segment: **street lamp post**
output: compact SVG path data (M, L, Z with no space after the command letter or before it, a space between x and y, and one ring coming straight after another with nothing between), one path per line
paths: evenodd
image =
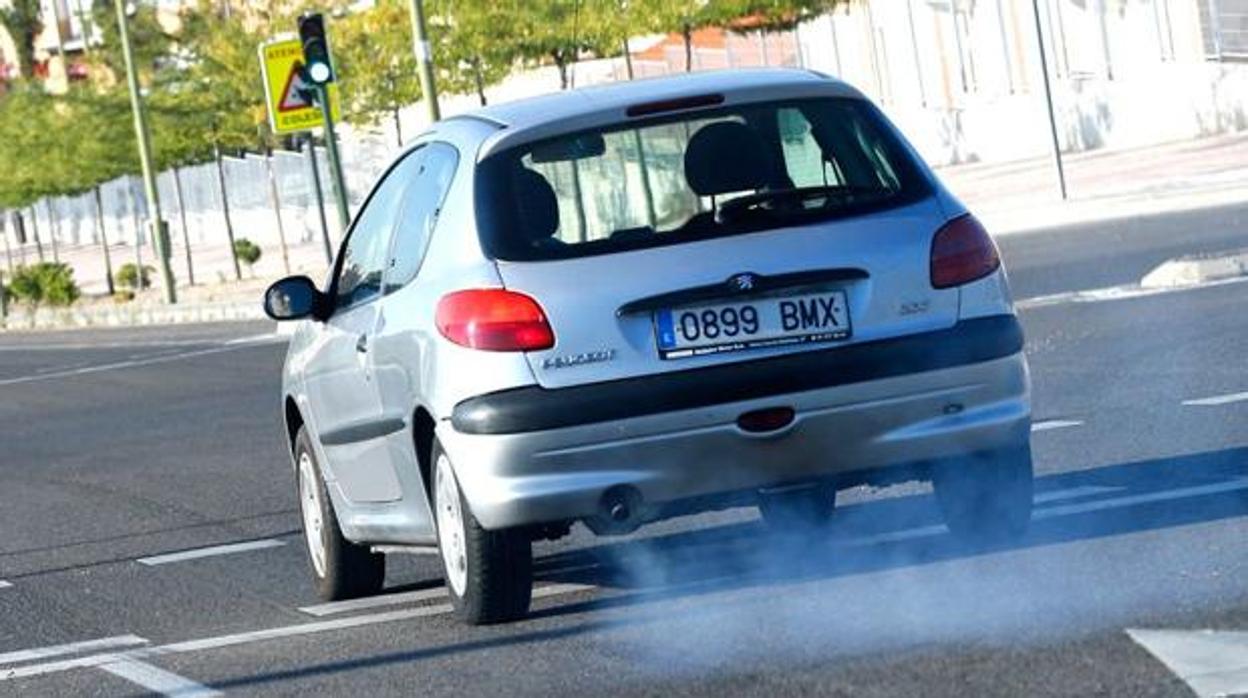
M119 38L127 74L127 80L142 171L154 246L160 265L166 303L173 304L177 302L176 291L170 263L166 225L162 217L152 157L150 138L142 101L138 79L128 27L128 19L125 0L114 0L119 30Z
M422 0L411 0L411 18L415 56L419 64L419 76L422 90L429 114L430 122L434 123L440 120L440 111L433 67L432 52L428 38Z

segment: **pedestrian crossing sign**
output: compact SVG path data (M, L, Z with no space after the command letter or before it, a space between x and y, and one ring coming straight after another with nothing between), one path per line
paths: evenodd
M303 78L303 51L299 39L281 39L260 44L259 54L270 124L274 133L283 134L298 132L324 126L324 121L320 108L313 100L314 86ZM328 88L332 112L335 120L340 119L338 90L336 84L329 84Z

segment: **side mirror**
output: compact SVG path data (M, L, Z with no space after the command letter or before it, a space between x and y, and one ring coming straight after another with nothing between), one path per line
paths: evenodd
M264 297L264 310L269 317L278 321L295 320L309 317L323 319L327 305L324 295L307 276L292 276L277 281L268 288Z

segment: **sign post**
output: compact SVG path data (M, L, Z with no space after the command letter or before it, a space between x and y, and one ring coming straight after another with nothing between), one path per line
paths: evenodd
M340 116L340 110L337 86L331 83L315 83L310 78L305 61L303 40L291 38L262 43L259 50L270 122L273 132L280 135L306 131L319 127L324 129L327 151L330 161L331 184L335 195L340 222L344 232L349 223L347 196L333 125ZM329 233L324 232L327 246Z

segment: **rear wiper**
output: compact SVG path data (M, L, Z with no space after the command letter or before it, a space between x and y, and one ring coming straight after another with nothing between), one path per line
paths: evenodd
M878 187L847 185L826 186L800 187L765 191L732 199L719 205L716 210L716 221L722 223L731 222L740 218L741 214L751 211L764 210L771 212L794 213L806 213L819 210L805 208L805 202L817 199L826 199L822 208L827 207L835 200L839 203L852 203L865 199L875 200L896 194L894 190ZM793 209L793 204L799 208Z

